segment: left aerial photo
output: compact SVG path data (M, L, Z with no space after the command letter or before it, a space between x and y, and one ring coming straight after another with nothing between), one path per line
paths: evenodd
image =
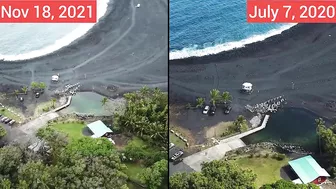
M168 189L168 46L168 0L147 1L141 0L17 0L3 0L0 5L0 98L0 189L7 189L164 189Z

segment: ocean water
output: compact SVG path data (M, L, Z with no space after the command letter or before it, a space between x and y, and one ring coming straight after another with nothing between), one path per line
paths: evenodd
M179 59L194 56L203 56L211 54L216 54L220 52L242 47L247 44L250 43L263 40L268 37L281 33L282 31L291 28L294 24L249 24L246 20L246 0L227 0L223 1L211 0L170 0L170 59Z
M315 120L321 117L307 110L298 108L282 108L276 114L272 114L266 126L266 128L260 131L243 138L241 139L247 144L265 142L283 143L286 144L298 145L302 147L307 150L314 152L318 150L318 138L316 132L316 125ZM328 127L331 123L326 120L326 124Z
M46 24L0 24L0 29L1 33L0 38L0 59L11 61L18 60L22 60L29 59L37 57L51 53L61 48L61 47L69 45L72 42L86 33L94 24L92 23L87 24L82 22L81 24L75 23L56 24L54 23ZM97 18L101 18L106 12L109 0L97 0Z

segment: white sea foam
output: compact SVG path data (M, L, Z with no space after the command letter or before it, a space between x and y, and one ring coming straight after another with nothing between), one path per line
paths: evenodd
M185 48L181 50L175 51L171 51L169 54L169 58L170 60L187 58L190 57L199 57L208 55L217 54L221 52L230 50L243 47L248 44L260 41L262 41L269 37L279 34L285 30L286 30L292 27L297 24L288 24L290 25L285 25L277 29L270 30L270 31L264 34L256 35L254 35L248 38L238 41L229 42L222 44L218 44L214 46L203 48L205 49L196 49L196 47L192 48Z
M51 45L45 47L41 49L32 51L27 53L18 54L6 55L0 54L0 59L8 61L26 60L42 56L48 54L49 54L63 47L68 45L75 40L82 36L86 34L88 30L89 30L96 24L92 23L88 24L89 23L84 23L82 24L78 24L78 27L71 32L60 39L58 39ZM107 10L108 4L110 0L97 0L97 19L98 19L104 16Z

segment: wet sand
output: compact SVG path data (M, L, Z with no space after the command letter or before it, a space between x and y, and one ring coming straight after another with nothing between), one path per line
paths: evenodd
M305 108L310 110L329 119L335 119L336 106L336 93L335 89L336 83L336 24L299 24L279 35L271 37L263 41L247 45L246 47L225 52L215 55L176 60L171 60L169 68L169 85L170 103L173 104L185 105L189 102L194 104L197 97L206 97L209 101L209 91L212 89L218 89L221 91L228 91L233 95L232 110L232 115L244 114L245 110L244 106L247 104L251 105L262 102L280 95L284 95L288 102L287 106ZM188 115L171 121L179 122L181 126L191 129L196 133L200 132L204 126L215 125L216 120L218 122L232 119L232 116L225 116L219 111L214 119L204 118L199 111L189 111ZM254 93L250 95L243 95L239 91L243 82L251 82L254 86ZM292 82L294 82L294 89L292 89ZM180 121L186 119L190 121Z
M94 91L107 96L114 96L118 94L138 89L145 85L152 87L158 87L167 91L167 78L168 42L167 37L168 33L167 12L168 7L167 0L149 1L126 0L124 1L111 1L106 14L88 33L68 46L61 49L49 55L34 59L24 61L12 62L0 62L0 92L11 92L15 89L25 85L29 86L32 81L45 82L48 87L47 94L52 94L53 91L62 87L67 84L81 83L81 91ZM51 84L51 76L58 73L60 74L60 82L56 84ZM142 3L140 8L135 7L138 3Z

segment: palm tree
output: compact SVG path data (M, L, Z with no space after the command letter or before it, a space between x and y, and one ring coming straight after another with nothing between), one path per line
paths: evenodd
M140 89L140 93L144 96L147 96L150 92L150 88L146 86L144 86Z
M239 115L235 121L234 120L234 124L236 128L239 132L243 132L247 130L248 129L247 127L247 123L245 118L243 117L245 116Z
M40 85L36 82L32 82L31 84L31 88L34 89L38 88L39 86Z
M27 94L28 88L29 87L25 86L24 87L23 86L21 90L26 94Z
M108 100L108 98L107 97L103 97L101 101L103 107L104 106L105 106Z
M19 90L14 90L14 93L17 97L19 93Z
M229 92L226 91L222 93L221 97L223 102L226 104L229 102L231 102L232 98L232 97Z
M40 82L38 85L38 88L43 89L47 88L46 87L46 84L44 82Z
M317 119L315 119L316 125L317 125L316 130L316 132L319 138L319 145L320 155L321 153L321 145L320 136L318 132L319 128L324 127L325 127L325 121L321 118Z
M52 107L55 108L56 98L52 98L51 101L52 103Z
M218 89L212 89L210 92L210 101L215 107L216 102L218 99L220 95L219 96L220 92Z
M196 105L197 109L198 107L203 108L205 101L205 99L200 97L196 99L197 103L197 107Z

